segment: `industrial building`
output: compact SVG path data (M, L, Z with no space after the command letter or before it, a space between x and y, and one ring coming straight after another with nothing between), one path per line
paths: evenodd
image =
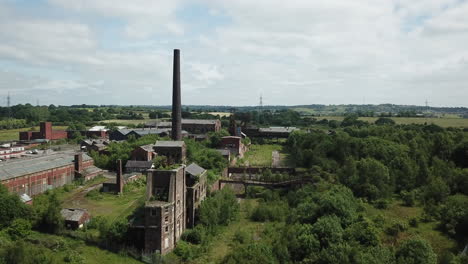
M205 134L209 132L218 132L221 128L221 121L216 119L217 120L194 119L182 119L182 130L184 130L191 134ZM159 128L157 129L172 128L172 122L160 121L161 122L155 121L157 122L149 122L145 123L145 127L150 128Z
M102 130L98 131L71 131L57 130L53 130L51 122L40 122L40 132L31 131L19 132L19 139L25 141L29 141L39 139L51 140L66 139L72 138L75 132L79 132L83 136L89 138L93 137L98 138L103 138L107 137L107 132Z
M75 154L70 152L68 153L58 153L41 155L36 157L32 157L17 159L6 161L0 163L0 182L8 188L10 192L16 193L19 195L26 194L31 197L44 192L47 190L59 187L71 183L75 179L81 177L87 180L91 179L103 172L99 168L95 167L92 158L83 153Z
M195 164L192 164L186 167L184 164L186 160L186 148L185 143L181 141L182 137L181 105L180 84L180 54L179 50L174 50L173 102L172 115L171 136L173 141L157 141L155 145L151 148L147 148L147 151L153 151L158 155L162 155L168 157L168 162L172 165L170 169L159 168L147 170L147 198L144 211L145 215L144 220L141 227L144 231L144 248L146 252L151 252L158 251L163 255L174 249L186 227L191 227L195 224L196 213L202 201L206 196L206 170Z

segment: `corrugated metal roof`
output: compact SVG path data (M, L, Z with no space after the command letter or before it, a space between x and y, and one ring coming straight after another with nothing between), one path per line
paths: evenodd
M185 143L183 142L185 141L157 141L155 145L155 147L183 147Z
M76 209L66 208L61 210L61 214L64 219L68 221L74 221L78 222L86 212L86 210L84 209Z
M194 163L193 163L186 167L186 172L194 176L198 176L204 173L206 170L198 165Z
M142 161L132 160L128 160L125 166L127 168L145 168L149 169L151 168L153 164L152 161Z
M22 158L15 160L10 160L0 163L0 180L5 180L42 171L65 166L72 164L74 161L74 153L56 153L30 158ZM83 161L89 160L92 158L87 155L83 152Z
M267 128L260 128L259 131L261 132L278 133L289 133L298 130L298 128L294 127L269 127Z

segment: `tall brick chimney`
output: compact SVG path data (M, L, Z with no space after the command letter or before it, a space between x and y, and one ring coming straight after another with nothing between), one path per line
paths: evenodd
M52 123L50 122L41 122L40 125L40 130L41 138L46 139L52 140Z
M171 135L173 140L181 140L182 138L181 132L182 128L182 124L181 119L182 119L181 106L181 91L180 68L180 52L179 48L174 50L173 67L173 95L172 100L173 98L172 105L172 131Z
M124 182L122 168L122 161L120 158L117 162L117 169L116 182L117 192L119 193L123 193Z
M80 152L79 154L75 154L74 162L75 164L75 175L76 173L80 174L81 173L83 169L82 159L82 155Z

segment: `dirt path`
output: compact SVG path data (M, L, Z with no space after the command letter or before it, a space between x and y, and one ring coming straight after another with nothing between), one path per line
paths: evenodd
M279 152L275 150L276 151L272 151L272 167L275 168L280 167L281 163L280 153Z

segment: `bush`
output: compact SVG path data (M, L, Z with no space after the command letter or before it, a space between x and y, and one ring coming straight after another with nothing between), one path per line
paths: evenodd
M194 228L186 231L182 234L182 239L190 243L195 244L201 244L204 240L205 235L205 231L201 225L198 225Z
M409 221L409 225L412 227L418 227L418 219L416 218L411 218Z
M235 233L233 238L234 242L236 242L240 244L244 244L250 241L250 235L247 231L240 229L238 229Z
M427 264L436 264L436 255L427 241L420 239L410 239L401 244L401 245L396 252L397 264L418 264L422 263Z
M387 209L389 207L390 203L388 200L384 199L379 199L374 202L374 206L378 209Z
M185 261L189 261L193 259L197 256L197 250L196 246L182 240L178 242L177 246L174 250L174 254L175 254Z
M15 219L7 230L8 233L13 240L20 239L18 238L23 238L29 235L32 227L31 222L25 219Z
M407 206L411 207L415 205L416 201L416 191L412 190L414 191L406 192L408 191L402 191L400 195L402 200L403 200L404 205Z
M97 200L101 200L103 199L103 195L102 194L99 190L100 189L96 189L89 191L86 195L86 196L88 199Z
M386 233L391 236L396 236L401 232L403 232L407 230L408 229L408 225L406 223L399 221L395 221L392 225L385 230Z
M286 203L277 201L279 202L265 203L266 202L261 203L254 209L252 213L251 218L253 221L263 222L268 221L283 221L288 213L288 207Z

